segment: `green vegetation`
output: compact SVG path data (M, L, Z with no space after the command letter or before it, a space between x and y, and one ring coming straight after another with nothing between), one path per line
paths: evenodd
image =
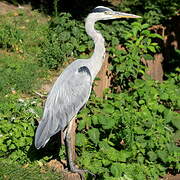
M169 80L161 84L152 80L146 80L146 81L137 79L134 83L130 83L131 90L126 90L118 94L105 93L106 99L100 99L92 96L89 102L87 108L83 109L79 116L80 121L78 126L77 141L78 151L80 156L78 162L85 168L90 169L93 173L97 173L99 177L105 179L109 177L119 178L124 176L133 179L158 179L158 175L164 175L168 169L172 169L176 173L179 169L179 161L180 149L175 145L179 132L179 123L180 115L173 110L180 107L180 99L178 95L180 92L180 88L176 86L176 82L170 78Z
M178 1L160 0L154 3L150 0L145 2L140 0L132 1L123 1L123 3L116 8L143 15L143 19L133 20L125 20L101 23L96 23L96 28L101 31L106 40L106 46L109 54L110 68L113 77L111 87L104 92L104 98L97 98L93 92L87 105L78 115L79 121L76 140L78 157L77 161L80 166L89 170L96 174L98 179L129 179L134 180L155 179L169 172L176 174L180 171L179 161L180 155L179 143L180 137L180 116L177 112L180 108L180 66L164 74L165 80L161 83L152 79L147 74L147 67L141 62L142 58L146 60L154 60L154 54L162 52L159 41L162 43L163 37L149 29L152 25L164 22L175 14L178 7ZM66 62L70 62L77 58L86 58L90 56L93 50L93 42L85 33L83 20L76 20L68 13L58 13L57 0L53 3L55 17L46 17L36 11L28 11L21 9L16 12L5 15L0 15L0 134L0 176L4 179L18 179L26 175L31 179L59 179L58 175L45 169L45 174L39 173L42 169L37 162L47 162L53 156L39 157L34 152L33 141L37 122L42 115L43 101L32 92L38 91L45 80L52 78L54 72L58 72ZM176 55L168 59L169 63L178 62L180 51L174 48ZM60 155L63 156L64 150L61 150ZM13 0L14 3L20 2Z
M1 21L0 26L0 48L1 53L0 64L0 87L1 93L5 94L11 92L13 88L14 90L24 92L32 92L32 90L40 84L41 78L45 77L47 71L41 67L38 61L38 56L42 50L41 49L40 44L45 41L48 26L47 23L47 19L45 22L45 17L43 24L38 22L43 21L43 17L36 12L32 12L30 16L22 10L21 10L11 14L4 16L0 16ZM38 83L35 81L39 81Z
M27 164L23 165L25 166L21 166L17 163L11 162L5 162L3 159L0 164L0 170L1 168L0 175L1 179L5 179L12 180L17 179L22 180L26 179L31 180L37 180L41 179L46 180L59 180L63 177L58 174L47 168L43 167L41 167L41 168L34 164L31 165Z
M93 49L93 43L91 39L86 35L83 23L78 21L73 20L70 14L65 13L61 13L58 17L53 18L49 26L50 27L48 33L47 37L48 41L43 43L42 48L42 52L40 55L40 60L41 64L46 66L51 69L57 69L63 62L69 58L73 58L82 57L84 55L80 53L86 53Z
M21 96L18 95L6 95L3 100L3 101L0 102L0 107L1 111L0 113L1 117L0 122L0 132L1 136L0 141L0 156L3 157L9 156L8 157L13 160L18 161L22 164L28 162L29 162L28 152L30 147L32 144L34 135L35 127L35 119L36 121L39 117L40 119L41 108L39 104L38 106L38 100L36 99L29 99L25 100L19 97Z
M117 88L112 90L108 89L104 95L104 99L97 98L92 96L87 106L79 115L79 121L77 137L77 142L79 157L78 161L80 165L92 171L93 173L98 174L100 179L116 179L122 177L126 179L158 179L159 176L163 176L170 169L176 174L180 169L179 165L180 149L176 146L176 142L179 138L179 125L180 115L174 111L180 108L180 99L178 94L180 94L180 77L178 74L180 70L178 67L176 73L171 73L167 80L162 83L152 80L146 73L146 69L141 61L141 57L150 60L154 60L153 56L160 48L154 40L158 38L163 39L160 35L152 33L147 29L150 25L137 22L133 22L125 29L121 28L121 33L120 37L116 36L115 37L124 39L123 50L118 50L112 47L108 48L112 59L112 65L111 69L114 75L114 88L120 86L121 93L116 92ZM114 29L120 29L116 25L117 21L114 25ZM144 76L145 80L138 78ZM113 38L112 42L117 40Z
M132 12L139 14L142 14L145 21L147 23L152 24L150 25L156 24L160 24L167 20L169 18L176 15L178 10L179 10L180 5L178 0L169 1L167 0L157 0L159 1L149 0L146 1L142 0L135 0L137 1L131 0L123 0L123 3L120 3L118 8L123 11Z

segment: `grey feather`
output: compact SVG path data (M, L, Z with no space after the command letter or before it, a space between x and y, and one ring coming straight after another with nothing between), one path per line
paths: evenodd
M77 60L65 69L65 70L60 76L55 83L49 95L45 104L44 114L42 119L37 129L35 137L35 145L37 149L44 147L50 138L52 136L61 130L64 130L70 120L74 117L87 101L90 95L92 83L92 79L89 68L85 66L86 61L84 59L84 66L82 66L81 60Z

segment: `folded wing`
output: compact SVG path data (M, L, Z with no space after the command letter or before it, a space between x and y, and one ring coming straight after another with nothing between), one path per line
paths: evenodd
M63 73L57 80L54 85L49 95L45 104L45 107L43 117L39 124L39 125L36 131L35 138L35 145L37 149L44 147L49 140L51 136L55 135L58 131L66 129L65 128L73 117L74 117L87 101L90 95L92 84L92 80L91 75L89 70L86 66L82 66L75 71L67 72Z

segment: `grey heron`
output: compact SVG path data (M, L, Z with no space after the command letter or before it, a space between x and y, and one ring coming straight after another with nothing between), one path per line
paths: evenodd
M35 136L35 147L38 149L44 147L51 137L60 131L65 131L65 140L67 147L68 164L69 164L70 171L75 172L81 173L83 170L76 168L73 162L72 158L70 133L72 124L72 120L80 110L84 106L88 100L91 92L92 86L93 81L97 74L100 70L103 63L105 54L105 50L104 39L100 32L94 28L95 22L101 20L107 20L121 18L139 18L141 17L136 15L120 12L114 11L111 9L103 6L99 6L94 8L91 13L87 17L85 23L85 27L87 34L94 40L95 47L94 51L92 55L89 59L80 59L76 60L69 65L60 75L54 84L47 98L42 119L39 124Z

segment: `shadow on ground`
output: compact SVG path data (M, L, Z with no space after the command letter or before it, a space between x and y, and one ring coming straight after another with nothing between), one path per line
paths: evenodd
M30 148L29 149L28 153L28 157L32 162L36 160L39 160L45 157L50 157L50 159L55 159L60 160L59 154L61 147L61 137L60 133L58 133L52 137L45 147L38 150L35 148L34 141L33 142Z

